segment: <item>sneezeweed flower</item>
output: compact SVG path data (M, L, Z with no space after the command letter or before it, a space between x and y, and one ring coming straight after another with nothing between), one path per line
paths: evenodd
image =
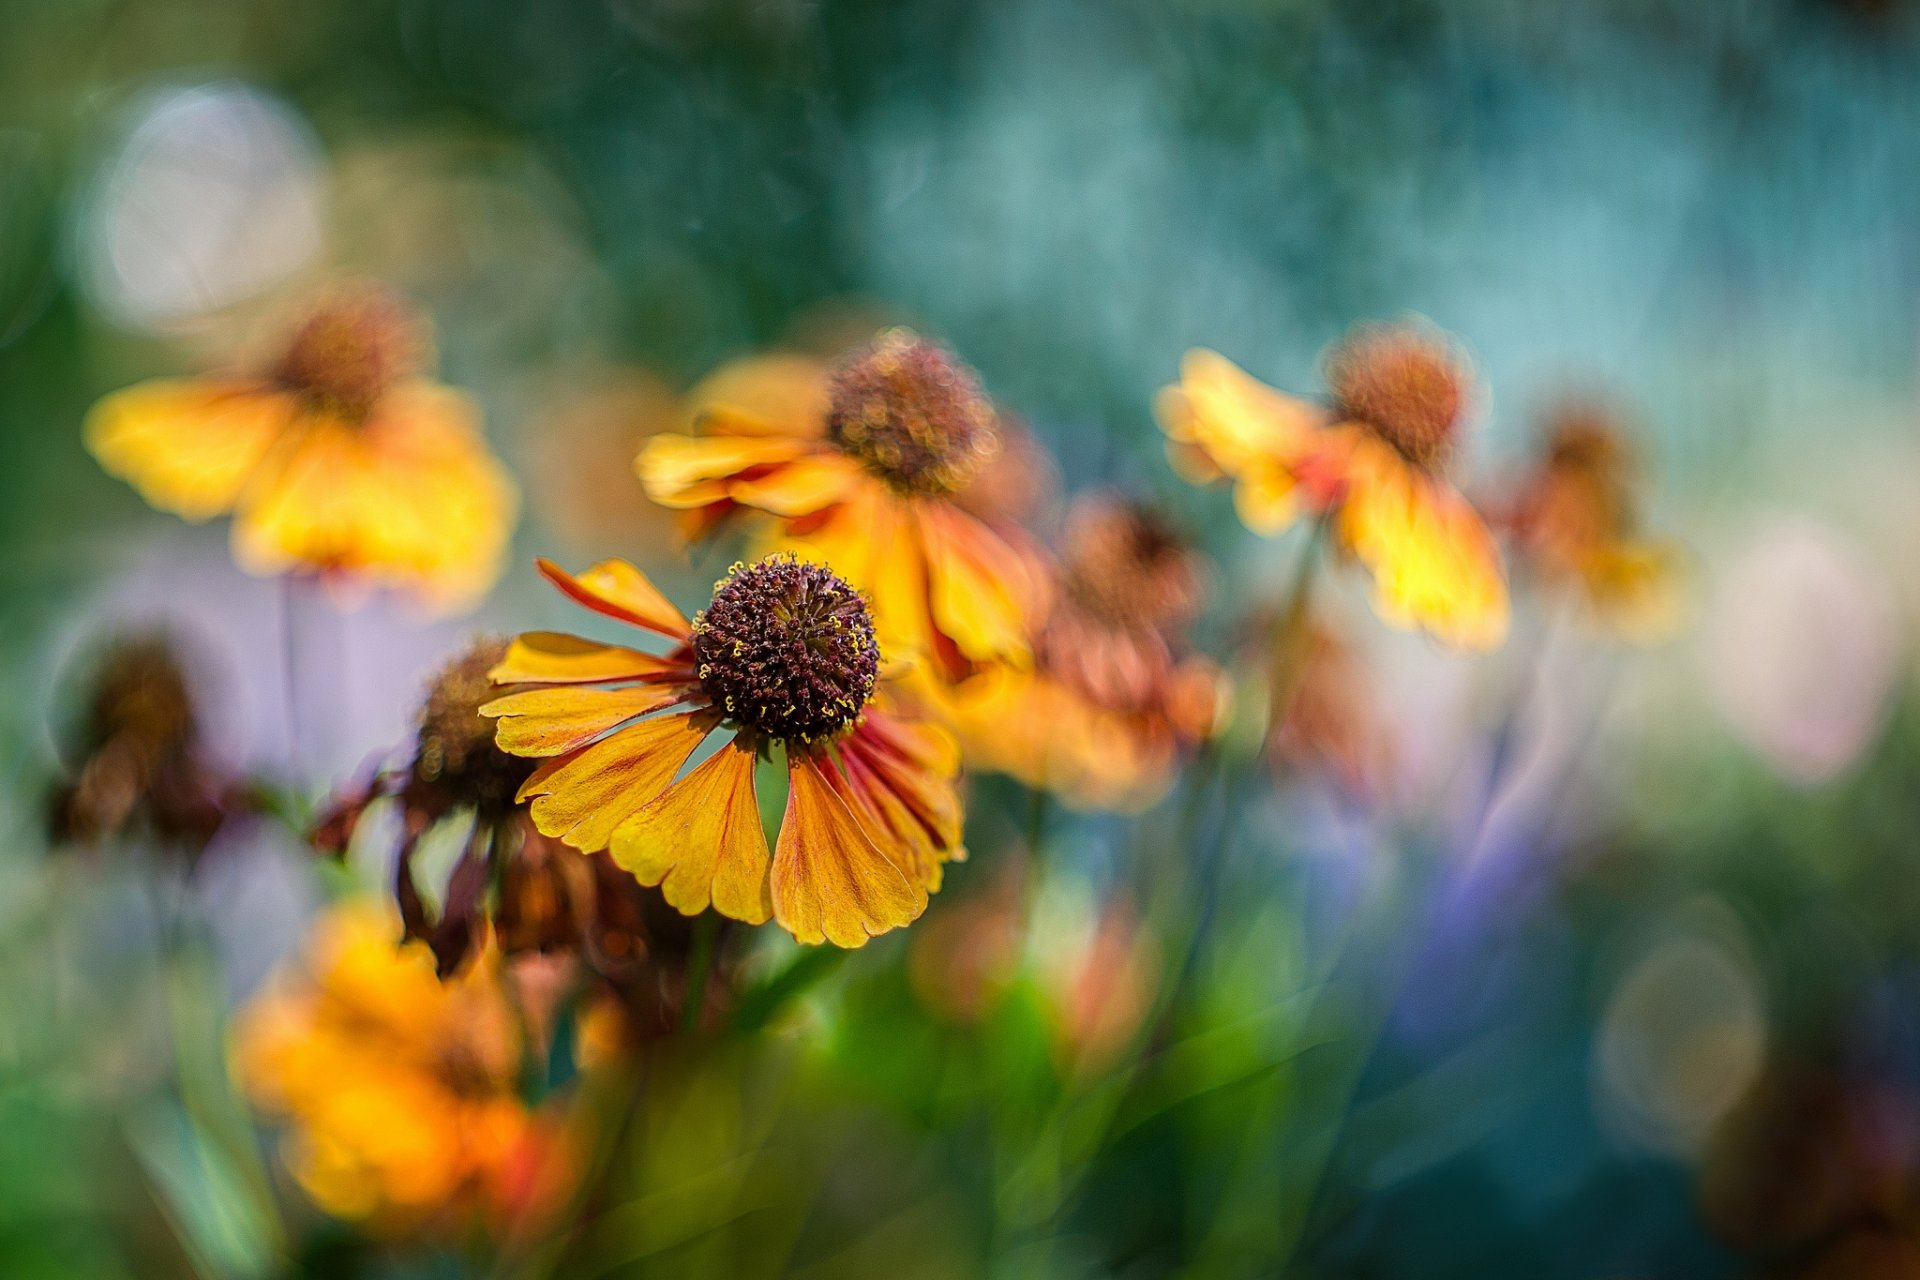
M1325 364L1330 402L1318 404L1269 388L1214 352L1196 349L1184 357L1179 385L1163 389L1155 405L1176 468L1195 482L1230 479L1242 523L1261 535L1275 536L1304 517L1326 520L1336 545L1371 574L1375 610L1392 625L1421 628L1448 645L1473 650L1492 649L1504 639L1510 617L1507 589L1494 540L1480 517L1446 479L1471 396L1471 375L1463 357L1444 336L1418 322L1359 328L1329 352Z
M664 657L553 633L523 634L492 673L496 682L537 686L498 698L481 709L498 720L498 743L510 753L547 759L519 789L539 830L586 852L602 851L688 916L708 909L753 925L772 918L801 941L852 947L916 919L940 884L944 861L962 857L957 750L947 733L893 710L881 684L881 652L867 600L836 573L818 564L779 555L733 568L691 623L643 574L625 562L607 561L576 577L543 560L540 570L564 593L592 610L673 641ZM784 752L789 794L775 847L769 855L754 785L755 763L777 746ZM730 736L711 756L674 781L702 743L722 729Z
M1264 635L1259 646L1268 700L1266 757L1276 775L1313 774L1327 777L1354 799L1371 799L1392 766L1392 744L1368 690L1366 671L1348 638L1327 619L1309 614L1299 620L1300 633L1284 646L1276 646Z
M424 376L430 344L423 321L399 298L373 287L338 290L315 301L273 358L256 371L148 381L106 397L93 408L85 424L86 445L107 471L131 483L152 506L196 522L231 513L233 557L249 573L314 573L339 584L399 588L438 610L471 605L497 580L518 502L515 486L483 441L477 407L464 395Z
M93 674L67 751L67 773L49 800L49 833L56 842L95 846L126 834L147 833L161 844L193 856L204 849L227 820L252 808L245 787L216 762L204 743L192 689L173 643L162 633L120 638L107 649Z
M735 377L732 385L699 391L706 402L695 434L657 436L638 457L637 470L654 501L688 512L688 532L702 536L737 515L754 512L769 519L772 545L818 560L873 599L875 625L892 653L918 655L933 675L955 680L979 664L1026 661L1030 620L1041 605L1042 584L1027 558L957 502L1001 448L999 417L974 373L944 348L903 329L892 329L830 366L783 365L780 383Z
M969 761L1010 774L1032 787L1049 789L1079 808L1134 809L1153 802L1171 785L1181 758L1219 726L1225 685L1217 666L1185 651L1184 632L1205 601L1206 562L1152 509L1113 494L1084 497L1073 506L1063 531L1051 609L1034 642L1034 663L1026 669L997 668L957 686L947 708Z
M435 674L419 712L413 757L405 767L385 770L338 797L316 827L314 842L323 851L342 856L363 827L386 830L363 822L373 805L390 802L399 812L393 891L405 938L427 943L442 977L452 977L479 950L492 944L508 959L535 953L577 956L586 972L627 1010L637 1035L659 1035L676 1026L686 991L692 939L688 923L601 854L586 857L539 831L515 794L535 769L532 761L499 750L494 723L478 710L501 693L488 674L509 655L505 639L482 636ZM462 849L439 892L422 894L415 854L432 832L450 827L463 837ZM726 965L708 978L705 1010L717 1013L724 1005Z
M255 1106L285 1121L283 1158L294 1179L320 1209L383 1234L441 1233L453 1237L479 1228L497 1237L528 1228L562 1198L574 1162L558 1114L530 1109L518 1095L524 1047L494 954L481 955L453 981L443 983L425 946L394 943L395 925L384 908L363 901L337 905L317 920L301 960L278 973L239 1013L232 1056L236 1077Z
M1640 463L1614 413L1592 401L1570 400L1557 407L1548 419L1543 455L1521 484L1505 519L1519 564L1549 590L1572 595L1598 623L1631 638L1650 639L1670 630L1678 615L1678 554L1673 545L1642 536L1639 499Z

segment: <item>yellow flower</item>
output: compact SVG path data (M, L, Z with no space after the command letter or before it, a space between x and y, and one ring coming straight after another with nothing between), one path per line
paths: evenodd
M303 964L282 971L240 1012L234 1046L235 1074L255 1105L286 1120L285 1159L296 1180L322 1210L388 1231L504 1224L500 1216L524 1209L530 1164L551 1166L562 1158L559 1136L521 1102L516 1091L521 1049L497 969L484 960L443 985L426 946L395 943L399 924L383 909L361 901L336 906L315 923Z
M1163 389L1155 404L1176 469L1193 481L1232 480L1237 511L1248 528L1271 537L1305 515L1326 517L1335 542L1372 574L1374 608L1390 624L1422 628L1447 644L1474 650L1490 649L1503 641L1509 621L1508 592L1494 541L1480 517L1444 476L1468 396L1468 375L1463 362L1442 337L1415 324L1361 328L1331 351L1327 364L1331 407L1320 406L1265 386L1216 353L1196 349L1183 359L1180 384Z
M724 368L691 394L701 411L694 435L655 436L637 459L637 470L654 501L687 512L687 532L703 536L737 513L756 512L772 519L773 547L820 559L873 599L877 627L890 652L920 655L941 678L958 679L978 664L1027 661L1029 622L1041 605L1042 580L1029 559L956 501L1000 448L996 413L971 372L944 349L899 328L830 366L785 356Z
M948 734L885 709L879 700L880 650L866 600L832 570L789 557L773 555L751 566L735 566L691 624L638 570L621 561L605 561L577 578L542 560L541 572L579 604L674 642L664 657L547 632L522 635L492 674L496 682L538 686L505 695L481 709L498 720L498 744L514 754L547 758L519 790L539 830L587 852L610 849L614 860L688 916L707 909L755 925L772 918L801 941L852 947L916 919L941 881L943 862L961 857L961 808L953 786L959 754ZM789 792L776 846L769 855L754 785L755 759L776 743L784 748ZM674 780L702 742L723 726L731 738L683 778Z
M1572 592L1599 624L1633 639L1655 639L1671 630L1680 616L1680 554L1672 544L1642 537L1636 489L1640 464L1611 410L1591 401L1568 400L1550 414L1544 455L1522 484L1507 520L1520 561L1548 588Z
M434 609L457 609L479 600L498 577L519 501L513 481L485 445L473 401L421 374L428 342L414 313L390 294L358 287L321 298L263 373L152 380L104 397L89 414L84 429L86 445L107 471L131 483L152 506L196 522L231 512L233 556L251 573L309 572L413 592Z
M1184 629L1202 605L1205 564L1153 511L1109 494L1079 499L1066 522L1051 610L1035 641L1035 662L1027 669L995 668L958 685L941 704L971 761L1055 792L1076 808L1139 809L1160 798L1172 781L1182 755L1212 731L1219 717L1224 679L1211 662L1182 652Z

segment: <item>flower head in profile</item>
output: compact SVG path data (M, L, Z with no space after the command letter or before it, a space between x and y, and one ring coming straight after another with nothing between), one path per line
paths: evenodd
M560 590L589 609L672 641L665 656L548 632L522 635L492 673L501 684L534 686L494 699L481 710L498 721L498 742L507 752L546 759L518 790L538 830L586 852L609 850L614 861L689 916L707 909L754 925L772 918L802 942L854 947L917 918L941 880L943 862L962 857L957 748L945 732L891 710L881 687L881 651L866 597L823 565L778 555L733 568L691 623L632 565L609 560L576 577L543 560L540 569ZM768 849L754 783L755 761L777 747L784 753L789 788L774 850ZM726 737L717 750L679 777L698 748L718 731Z
M375 287L352 287L319 297L263 366L251 371L149 381L109 395L95 406L85 422L86 445L107 471L131 483L152 506L196 521L231 514L233 556L243 568L260 575L302 571L349 583L403 589L437 610L469 606L498 578L517 508L517 490L502 466L487 449L473 401L425 376L430 346L423 321L400 299Z
M1178 385L1164 389L1155 404L1176 467L1194 481L1230 479L1241 520L1254 532L1274 536L1305 516L1325 519L1338 546L1372 575L1374 609L1391 624L1421 628L1447 644L1476 651L1492 648L1503 640L1510 619L1507 588L1494 540L1480 517L1446 477L1471 398L1471 376L1464 358L1445 337L1421 323L1405 322L1359 328L1329 352L1325 364L1329 403L1317 404L1265 386L1219 355L1202 349L1187 353Z
M661 1035L678 1025L687 989L693 939L690 924L601 853L586 857L537 830L517 792L534 769L534 762L498 749L494 722L479 711L501 694L489 673L509 655L505 639L480 636L434 674L418 712L411 759L337 795L312 832L316 848L336 856L391 832L394 847L380 858L393 867L393 894L405 939L426 943L444 980L456 977L474 956L491 947L510 960L537 954L574 956L599 993L621 1009L634 1036ZM419 851L434 834L450 829L461 848L441 883L423 889ZM727 966L722 962L706 983L704 1012L719 1013L729 990ZM378 805L398 809L398 825L366 821Z
M1521 483L1505 519L1519 563L1548 589L1572 594L1600 624L1632 638L1652 638L1670 630L1679 615L1679 552L1669 543L1644 537L1640 527L1640 462L1616 414L1595 400L1569 398L1548 415L1541 456Z
M877 631L894 653L918 655L937 676L955 680L980 664L1027 660L1029 622L1039 607L1043 584L1029 559L958 502L1002 447L997 414L973 372L944 348L903 329L892 329L828 367L792 358L722 369L692 394L701 410L695 435L658 435L639 456L636 468L653 500L688 513L688 532L703 535L735 515L754 512L770 520L773 545L818 560L873 598Z
M226 821L253 808L246 788L216 761L204 742L194 693L173 640L161 632L119 638L106 648L90 677L83 706L65 745L66 774L51 796L48 815L49 831L55 842L94 846L130 832L146 832L161 843L191 856L201 853Z
M1076 501L1062 532L1050 613L1036 636L1032 666L990 670L955 688L947 709L969 759L1057 793L1069 803L1088 808L1131 809L1153 802L1172 782L1182 754L1211 733L1219 721L1224 681L1213 662L1185 652L1185 629L1203 605L1207 575L1205 562L1156 511L1113 494L1095 494Z
M254 1105L285 1120L284 1159L300 1186L324 1211L389 1233L527 1226L526 1217L554 1204L569 1165L567 1144L554 1117L529 1109L517 1093L524 1050L495 956L480 956L455 981L441 982L427 948L415 942L396 947L388 911L368 902L348 902L331 909L316 922L300 961L277 974L238 1015L233 1056L236 1076Z

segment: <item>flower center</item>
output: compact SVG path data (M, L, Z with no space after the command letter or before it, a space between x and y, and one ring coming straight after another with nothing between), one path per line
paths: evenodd
M879 668L879 649L866 599L828 568L775 555L750 566L736 565L718 585L709 606L694 618L691 645L700 681L713 702L741 725L770 737L807 742L837 733L853 725L874 690Z
M319 303L295 331L273 374L277 382L318 409L355 421L363 421L381 397L396 382L420 369L425 342L418 317L402 299L377 287L362 287L339 293Z
M1062 550L1063 585L1068 596L1086 612L1112 624L1164 629L1189 622L1200 606L1203 589L1201 565L1180 536L1157 513L1137 503L1114 497L1083 498L1067 521Z
M945 495L964 487L999 448L995 412L979 386L977 376L946 349L898 327L882 333L870 346L843 359L830 373L827 430L832 443L903 494Z
M536 762L504 753L495 743L495 722L479 715L477 708L500 695L487 673L505 657L508 643L499 637L480 637L436 674L418 716L417 747L411 775L416 782L441 789L456 806L470 807L485 815L498 816L512 809L518 789Z
M1364 424L1416 466L1431 470L1442 464L1452 444L1468 393L1468 372L1441 338L1409 324L1363 328L1335 347L1328 359L1327 377L1337 411L1346 419Z

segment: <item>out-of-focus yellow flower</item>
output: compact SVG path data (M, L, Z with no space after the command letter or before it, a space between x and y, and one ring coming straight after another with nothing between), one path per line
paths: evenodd
M1542 458L1520 485L1507 521L1520 562L1550 589L1572 592L1599 623L1633 639L1653 639L1672 630L1680 615L1680 556L1674 545L1641 536L1638 495L1639 461L1613 413L1591 400L1569 400L1550 414Z
M131 483L151 505L196 522L231 512L233 556L252 573L309 572L353 583L405 589L436 609L453 610L476 602L497 580L518 507L517 489L485 444L471 399L422 375L431 346L422 320L399 299L374 287L340 289L316 302L263 372L154 380L109 395L95 406L84 425L87 446L107 471Z
M872 598L876 624L890 656L918 655L933 675L957 680L981 664L1027 661L1030 626L1043 604L1044 578L1029 558L957 502L1001 446L996 414L971 371L944 349L902 329L893 329L830 366L798 357L767 357L723 367L691 393L699 421L695 435L659 435L640 453L636 468L654 501L687 512L685 529L701 537L736 514L752 511L771 518L771 546L821 560Z
M1270 537L1304 516L1325 516L1337 545L1360 562L1372 576L1374 608L1389 624L1420 627L1447 644L1471 650L1489 650L1503 641L1509 622L1508 593L1495 542L1480 517L1444 476L1469 396L1470 375L1463 358L1442 335L1417 322L1361 328L1333 348L1326 361L1331 406L1318 405L1265 386L1213 351L1194 350L1182 361L1181 382L1162 391L1155 404L1175 468L1195 483L1231 479L1238 513L1250 529Z
M673 641L665 657L547 632L522 635L491 674L498 683L536 686L491 701L481 711L498 719L498 743L508 753L546 758L518 791L539 831L588 852L610 848L613 859L686 915L707 910L755 925L772 918L802 942L854 947L917 918L941 882L943 862L962 856L957 747L948 733L888 709L880 692L880 650L866 599L824 566L778 555L732 570L691 624L643 574L625 562L607 561L576 577L543 560L540 569L562 592L594 611ZM755 760L776 744L784 748L789 788L777 844L769 855L754 783ZM674 780L703 741L724 727L730 739L682 779Z
M1078 808L1135 809L1154 802L1171 785L1182 753L1208 735L1219 721L1225 686L1220 670L1204 658L1182 653L1184 629L1203 604L1205 562L1147 507L1110 495L1096 495L1077 502L1065 527L1051 610L1035 641L1035 662L1028 668L996 667L957 686L940 704L954 726L968 760L1054 792Z
M567 1160L565 1143L550 1121L529 1110L516 1093L522 1050L494 957L486 955L454 981L442 983L425 945L396 943L398 923L386 909L362 901L339 904L317 920L301 965L281 971L240 1013L233 1059L237 1076L254 1104L286 1121L285 1159L296 1180L322 1210L384 1231L461 1230L478 1224L500 1233L520 1227L549 1200Z

